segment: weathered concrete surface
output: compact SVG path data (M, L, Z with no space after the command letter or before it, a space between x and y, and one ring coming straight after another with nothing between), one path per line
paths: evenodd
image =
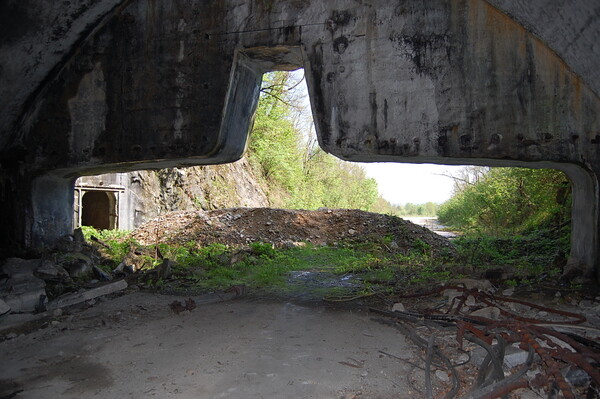
M416 398L423 397L411 387L404 376L411 373L410 365L379 353L380 349L403 359L417 358L414 349L397 331L370 320L365 312L336 311L318 307L307 307L284 303L265 303L243 300L199 306L191 312L174 315L168 304L183 298L136 293L102 303L79 314L62 317L47 328L0 343L0 395L7 396L18 390L24 390L16 397L25 399L52 398L87 398L148 397L193 399L200 398L344 398L359 397L389 399L396 397ZM448 388L437 381L433 381L436 394Z
M7 33L0 44L0 92L3 103L0 128L0 205L6 218L2 240L29 246L50 242L71 229L72 180L80 175L168 166L229 162L241 156L258 96L258 86L264 70L305 68L319 140L324 149L342 158L363 161L458 163L555 167L567 171L574 184L572 264L590 276L598 263L598 175L600 171L600 99L599 46L596 39L600 30L599 6L593 0L579 0L559 5L513 0L484 0L379 1L198 1L182 4L166 0L72 2L64 9L48 1L8 1L4 3L0 21Z

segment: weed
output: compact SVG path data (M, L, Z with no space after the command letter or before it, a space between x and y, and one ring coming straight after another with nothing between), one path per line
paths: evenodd
M91 241L91 237L93 236L99 239L109 247L105 248L102 248L108 258L112 260L112 265L108 265L107 268L113 267L120 263L126 255L130 252L132 247L140 246L136 241L129 237L130 232L122 230L97 230L89 226L82 226L82 230L85 240L89 242Z
M539 276L544 275L557 276L560 272L559 267L553 266L555 258L561 253L568 253L568 246L566 247L561 237L554 235L547 231L539 231L527 235L495 238L483 235L467 235L457 238L454 242L458 255L457 262L484 270L490 268L499 267L510 267L522 278L534 279Z
M426 254L430 251L431 247L430 245L418 238L413 241L412 246L412 250L416 252L424 255Z
M253 254L257 256L264 256L269 258L273 258L275 256L276 252L276 251L273 244L269 243L259 242L254 242L250 244L250 249Z

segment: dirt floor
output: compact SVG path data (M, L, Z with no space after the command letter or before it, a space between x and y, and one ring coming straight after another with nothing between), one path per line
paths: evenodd
M169 398L374 398L423 397L406 382L412 367L379 351L403 358L415 356L403 336L393 329L376 323L363 311L335 310L320 306L305 307L286 302L273 303L244 299L202 306L176 315L168 305L178 298L146 293L134 293L99 303L86 310L63 316L31 334L17 336L0 343L0 397L22 390L16 398Z

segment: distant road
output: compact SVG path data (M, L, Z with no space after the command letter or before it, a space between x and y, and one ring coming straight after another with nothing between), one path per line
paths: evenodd
M442 230L446 227L438 223L437 217L429 217L413 216L411 217L402 217L402 218L411 222L418 225L425 227L438 234L449 239L458 237L456 233Z

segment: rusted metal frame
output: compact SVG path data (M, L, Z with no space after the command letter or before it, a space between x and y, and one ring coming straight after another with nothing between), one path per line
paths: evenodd
M514 342L521 342L521 347L526 346L534 347L546 365L546 369L556 384L557 388L563 392L568 398L569 392L572 393L570 386L560 372L558 365L555 359L575 365L585 371L597 385L600 385L600 372L586 360L587 357L594 359L600 358L600 354L581 344L570 337L553 329L534 325L528 325L521 323L511 323L510 327L514 330L519 330L523 332L523 337L516 338L513 334L504 335ZM532 336L532 334L554 346L558 345L547 336L553 336L570 345L581 353L573 353L568 351L563 348L557 348L553 350L542 348ZM546 381L544 385L548 385L551 382Z
M568 352L562 348L554 355L557 357L566 362L576 366L580 368L588 374L596 385L600 386L600 373L597 368L596 368L586 361L584 356L578 353L574 353Z
M543 306L520 300L499 296L494 296L481 292L475 294L477 299L489 306L493 306L499 309L502 314L520 321L536 324L580 324L586 322L586 317L582 315L570 312L563 311ZM520 304L542 311L544 311L566 317L572 318L576 320L558 321L553 321L534 319L522 317L514 313L507 311L492 301L510 302Z
M548 328L537 326L529 326L530 329L537 334L551 335L572 346L579 353L572 353L562 348L554 350L553 356L558 359L572 364L580 368L586 372L599 387L600 385L600 372L585 359L589 358L600 361L600 354L581 344L564 334Z
M570 386L560 371L558 364L545 348L543 348L531 334L539 335L533 330L523 332L523 338L535 351L540 357L545 367L546 372L550 378L550 383L555 382L563 394L565 399L575 399L575 396L570 387Z
M416 293L404 295L397 295L394 297L399 298L413 298L424 297L433 295L438 294L445 290L446 289L448 289L448 286L441 286L437 288L437 289L423 293Z
M491 345L493 339L483 331L475 327L472 323L465 321L458 321L456 325L459 325L459 333L462 328L463 333L460 337L457 331L457 338L456 338L458 342L460 347L462 348L462 338L464 337L464 333L467 331L471 332L475 336L479 339L486 343L486 344Z
M476 387L481 387L489 385L504 378L502 366L504 355L504 351L506 342L504 340L500 341L494 347L478 337L474 336L465 335L465 339L466 339L482 347L488 353L480 366L479 374L477 378ZM487 377L488 373L488 368L490 364L494 367L490 377Z
M459 298L459 301L455 310L454 309L454 314L459 314L460 311L465 304L469 296L474 296L472 297L477 298L479 293L479 290L474 288L470 289L463 288L458 290L463 292L463 293L460 297L455 297L452 302L451 305L446 313L450 313L450 311L452 308L452 303L453 305L455 298Z
M426 320L447 326L453 323L458 327L457 340L461 348L463 338L467 330L483 342L491 342L492 338L489 334L493 332L507 341L519 343L522 349L529 348L530 353L537 353L540 357L550 378L538 374L538 383L555 385L563 394L566 399L575 398L570 386L560 372L559 363L554 359L573 364L579 367L590 375L595 384L600 385L600 373L585 358L600 359L600 353L568 336L553 329L535 325L536 323L551 324L579 324L585 321L585 317L574 313L561 311L533 304L523 301L503 297L497 298L475 290L467 290L463 287L447 286L424 294L410 295L414 296L424 296L438 293L445 289L455 289L468 292L487 305L497 307L504 316L512 317L511 321L493 321L488 319L475 317L466 317L458 315L430 315L405 312L390 312L371 309L376 312L387 316L425 324ZM521 317L503 309L493 302L496 298L504 302L512 302L522 304L533 308L576 319L577 320L552 322ZM477 399L500 397L515 389L527 387L527 381L513 378L516 374L500 382L490 385L494 387L493 391L482 393ZM541 347L532 335L553 343L546 335L553 336L570 345L580 353L571 353L561 348L550 350ZM485 332L476 327L475 324L487 327ZM419 344L422 348L426 341L419 337L423 341ZM453 372L455 366L448 360ZM463 303L469 295L463 295ZM499 332L498 329L508 330L508 332ZM393 324L398 328L399 324ZM445 356L440 358L444 360Z
M436 294L438 294L448 289L452 289L473 295L477 299L479 299L490 306L496 307L500 310L506 312L506 315L513 317L518 317L517 320L540 324L540 323L549 324L580 324L586 321L585 316L578 314L559 310L512 298L491 295L476 289L468 289L462 286L450 285L445 285L434 290L423 293L396 296L399 298L410 298L430 296ZM576 319L571 321L563 321L557 322L542 320L522 318L517 315L507 311L499 307L491 301L511 302L520 304L542 311Z
M436 316L412 313L413 312L389 311L383 310L375 308L369 308L370 312L376 313L387 317L394 318L417 323L422 323L427 325L426 322L429 321L436 323L438 325L446 327L450 326L454 326L454 321L457 318L447 319L443 319Z
M502 397L506 397L509 393L515 390L523 388L528 388L529 384L527 378L522 378L512 382L505 382L506 380L501 381L502 384L490 386L494 388L491 392L485 392L472 397L474 399L494 399ZM465 397L461 399L466 399Z
M600 361L600 353L587 346L580 343L568 335L560 332L553 329L540 326L530 326L529 328L542 334L551 335L570 345L579 352L587 357Z
M600 342L597 342L581 336L577 334L570 332L565 332L557 331L560 333L572 339L576 342L582 345L583 345L589 349L596 351L593 353L597 354L600 353Z

